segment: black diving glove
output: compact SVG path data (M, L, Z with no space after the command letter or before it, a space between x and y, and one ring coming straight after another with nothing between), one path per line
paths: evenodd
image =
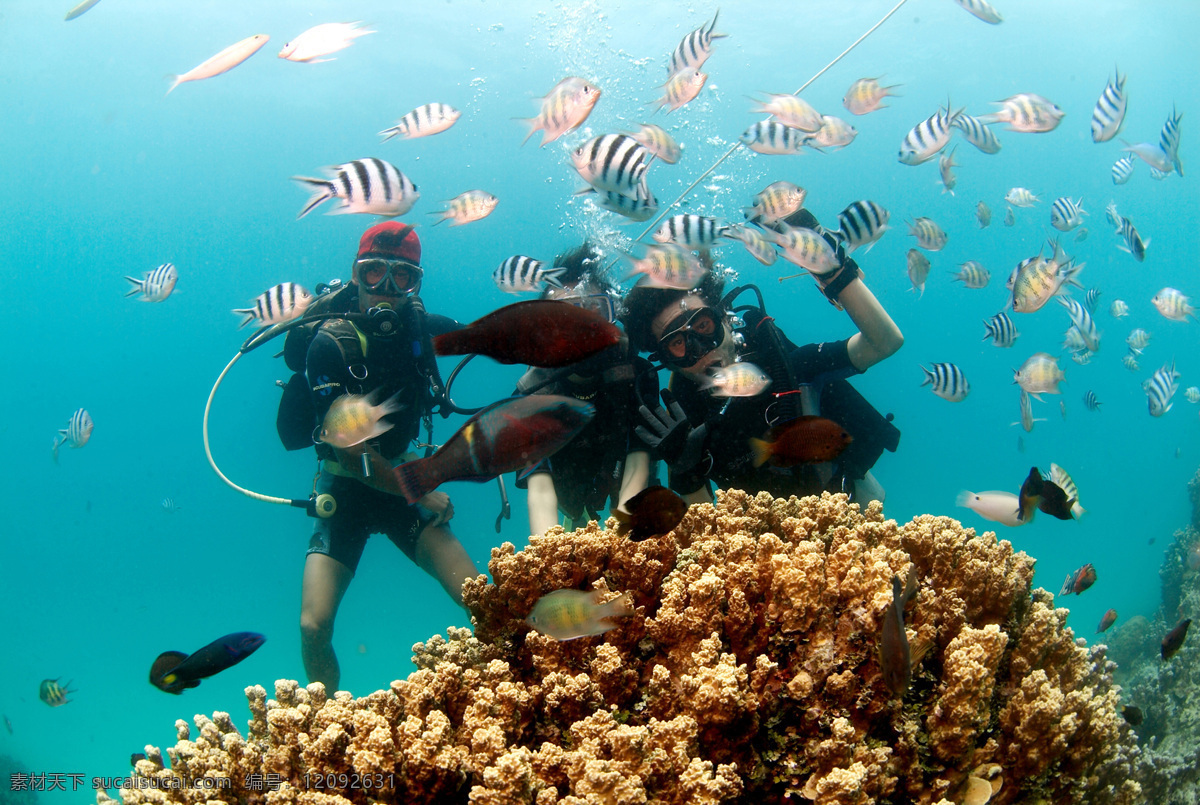
M639 407L639 413L646 425L635 427L635 434L655 452L656 456L665 461L673 474L687 473L696 467L703 457L705 443L708 433L707 423L693 428L682 408L669 389L662 389L661 395L665 408L659 405L652 413L645 404Z

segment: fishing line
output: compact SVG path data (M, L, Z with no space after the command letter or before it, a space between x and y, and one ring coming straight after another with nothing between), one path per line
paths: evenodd
M686 197L708 176L742 146L741 142L736 142L706 170L697 177L675 200L665 207L662 211L634 241L639 241L652 231L659 222ZM902 7L908 0L898 0L900 1L876 23L814 75L792 94L796 97L859 45ZM767 116L768 120L774 116Z

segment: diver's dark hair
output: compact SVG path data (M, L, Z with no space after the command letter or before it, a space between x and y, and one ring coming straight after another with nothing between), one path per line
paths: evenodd
M639 285L626 292L619 318L632 345L641 352L654 352L659 344L652 331L652 322L665 308L676 304L691 293L697 295L714 308L720 308L725 282L723 272L713 269L710 258L701 252L701 259L709 269L697 287L691 291L685 290L651 287Z
M563 287L571 288L585 282L595 287L598 292L616 294L621 290L602 269L603 255L591 241L585 241L579 246L554 258L553 266L567 269L557 277ZM549 286L543 292L544 297L550 290Z

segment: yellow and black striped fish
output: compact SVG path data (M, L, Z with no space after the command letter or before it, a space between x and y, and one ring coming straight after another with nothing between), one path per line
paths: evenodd
M59 684L58 678L54 679L45 679L41 682L39 690L39 698L50 707L58 707L70 702L67 696L75 692L69 689L71 682L68 682L65 686Z

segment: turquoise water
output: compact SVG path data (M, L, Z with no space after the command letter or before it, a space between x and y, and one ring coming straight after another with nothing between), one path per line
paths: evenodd
M163 3L103 0L79 19L63 23L64 6L19 0L0 10L0 76L4 76L0 139L9 189L0 203L0 260L9 291L8 526L1 556L0 705L14 732L0 731L0 750L31 772L118 776L144 744L172 745L174 719L225 709L245 723L244 686L303 676L297 630L300 573L311 524L299 511L254 502L224 487L207 466L200 441L201 414L212 382L248 333L229 312L280 281L314 284L346 275L367 215L295 218L307 195L288 178L370 155L390 161L415 180L423 196L406 220L423 222L426 307L468 321L513 300L492 285L491 270L514 252L547 259L586 238L644 231L571 196L581 184L566 157L585 138L653 121L668 128L686 149L679 165L653 165L649 184L664 206L721 157L753 121L748 94L794 91L884 15L891 3L736 2L722 6L709 82L697 100L672 115L650 115L670 51L716 7L681 3L581 2L316 3ZM1062 464L1074 477L1088 514L1078 523L1043 518L999 534L1038 559L1036 583L1056 592L1068 572L1092 561L1100 581L1072 605L1071 625L1089 640L1103 610L1153 615L1162 550L1189 514L1184 486L1200 459L1200 424L1182 389L1200 384L1197 324L1165 321L1148 301L1164 285L1199 298L1195 179L1152 180L1140 162L1130 183L1114 188L1109 173L1121 145L1090 142L1089 115L1115 64L1128 76L1129 109L1122 137L1154 141L1173 104L1181 113L1185 170L1199 103L1191 43L1200 27L1200 6L1182 2L996 0L1006 22L989 27L948 0L913 0L803 93L819 110L848 119L860 133L842 152L765 157L738 150L684 200L682 210L735 218L766 183L785 178L809 189L808 206L828 225L850 201L869 198L891 211L892 230L860 261L870 286L905 333L905 348L855 382L903 431L900 450L877 464L891 518L947 513L983 531L993 525L954 505L959 490L1016 489L1032 465ZM409 673L411 644L466 621L436 586L383 539L373 539L337 621L343 687L361 696ZM1089 366L1076 366L1059 347L1068 320L1057 304L1014 318L1023 334L1009 351L982 341L982 320L1003 308L1007 273L1049 236L1049 204L1058 196L1083 197L1090 238L1064 244L1086 265L1082 284L1103 290L1097 317L1105 341ZM211 420L215 456L233 480L270 495L306 496L314 468L311 455L284 453L274 436L275 382L288 374L263 348L238 364L220 389ZM990 157L959 141L956 196L941 193L935 161L914 168L895 161L902 137L948 98L977 116L1016 92L1038 92L1067 112L1061 126L1046 135L997 131L1004 150ZM802 280L777 283L787 264L763 269L731 241L720 259L763 289L771 312L796 342L848 337L854 326ZM248 661L175 699L147 684L149 664L164 649L191 651L228 631L262 631L269 641ZM456 531L481 569L495 544L526 540L525 500L509 484L514 515L496 535L496 485L451 484ZM585 127L543 148L519 144L536 99L566 75L586 76L604 91ZM325 64L294 64L274 57L284 43L315 23L362 19L378 30ZM1036 430L1021 432L1012 370L1036 350L1062 354L1065 393L1034 403ZM919 299L905 277L906 219L931 216L950 236ZM426 139L380 143L376 134L415 107L438 100L464 112L452 130ZM272 35L265 49L229 73L166 92L168 79L254 32ZM520 370L475 360L453 390L459 403L476 406L508 394ZM429 226L441 201L478 187L501 198L490 218L459 228ZM922 363L956 362L973 384L968 400L953 405L920 388ZM870 75L901 86L886 110L854 118L840 104L852 81ZM160 305L123 298L126 281L168 261L179 267L178 290ZM1182 376L1173 411L1150 418L1140 382L1173 358ZM1151 244L1144 264L1119 251L1102 213L1111 198ZM80 406L97 422L90 444L49 461L50 438ZM1121 366L1125 335L1136 325L1154 334L1136 374ZM50 710L36 696L43 677L75 680L70 705ZM1004 193L1024 185L1043 199L1004 228ZM968 258L993 272L988 288L968 291L948 278ZM974 206L983 198L994 212L991 228L978 230ZM1131 316L1116 322L1106 311L1116 297L1128 301ZM43 794L47 802L81 802L91 791ZM1081 397L1091 388L1104 403L1101 414L1085 411ZM439 440L462 422L439 421Z

